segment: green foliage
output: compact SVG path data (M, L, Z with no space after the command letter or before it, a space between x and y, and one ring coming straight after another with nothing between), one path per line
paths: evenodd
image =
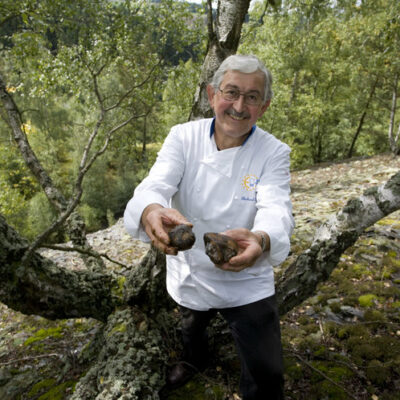
M200 64L196 64L191 58L186 62L180 62L180 64L170 71L166 85L163 94L162 110L163 120L163 125L165 129L169 129L174 125L188 121L196 88L200 72Z
M378 385L383 385L386 381L390 380L391 375L390 370L390 369L381 362L378 360L371 360L368 365L366 370L366 374L368 378L369 379L374 383Z
M399 29L399 3L393 0L384 0L376 2L362 2L356 5L353 1L332 2L328 1L313 1L303 2L292 0L284 3L278 11L270 9L262 17L263 25L253 29L254 24L261 19L263 8L260 3L253 8L249 29L244 33L240 51L255 54L264 60L273 73L275 95L270 108L264 116L261 125L288 143L292 148L292 164L295 168L324 161L346 158L350 155L370 155L389 150L386 135L394 77L400 72L398 58L400 42ZM361 123L361 133L356 133Z
M199 379L195 378L189 382L183 387L176 390L172 393L168 395L168 400L185 400L189 398L193 400L224 400L225 396L222 389L217 385L204 384L204 382Z
M144 1L110 2L106 0L66 2L60 1L41 1L35 6L26 0L6 1L0 6L0 69L5 76L9 89L22 113L23 126L31 146L55 184L67 199L75 195L75 183L84 155L84 150L93 134L97 133L87 157L87 161L105 146L107 135L115 130L106 153L93 164L83 181L84 193L80 208L90 231L107 226L120 216L135 187L146 174L155 157L156 150L169 129L160 113L163 91L169 72L180 68L188 58L195 62L204 44L203 21L195 9L184 2L168 0L158 2ZM24 166L16 148L4 143L10 140L10 128L0 120L0 174L1 179L0 212L24 235L33 238L54 220L53 210L48 206L38 186ZM177 103L174 113L179 114Z

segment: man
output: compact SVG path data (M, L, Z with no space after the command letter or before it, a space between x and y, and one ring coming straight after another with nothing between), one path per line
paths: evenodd
M216 118L194 121L173 127L166 139L155 163L148 175L137 188L125 211L125 226L134 237L150 241L167 255L167 291L180 306L184 349L183 362L179 363L171 370L167 379L170 386L175 387L187 381L196 369L202 370L207 362L207 341L206 328L211 318L218 312L227 320L235 341L241 363L240 389L244 400L283 399L283 372L279 320L274 293L273 266L282 262L288 255L293 224L289 194L289 147L254 125L269 106L272 95L270 73L255 56L232 55L221 64L207 90L210 103ZM214 265L205 253L203 235L207 232L223 233L235 239L239 246L239 253L223 265ZM192 226L197 240L190 250L178 252L170 243L167 231L180 223Z

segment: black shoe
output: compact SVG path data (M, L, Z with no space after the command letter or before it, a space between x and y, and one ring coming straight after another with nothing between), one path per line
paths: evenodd
M199 371L195 367L190 364L186 362L179 362L173 366L169 372L167 376L167 387L170 389L174 389L184 385L186 383L191 380L191 378Z

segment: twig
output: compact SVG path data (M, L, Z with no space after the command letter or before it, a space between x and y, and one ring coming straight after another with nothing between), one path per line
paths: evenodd
M40 355L34 356L26 357L19 359L15 359L7 362L1 363L0 362L0 366L4 366L14 364L20 362L31 361L36 359L52 357L60 357L60 355L55 353L51 353L49 354Z
M301 357L300 355L293 352L289 352L294 356L300 361L310 368L311 369L319 374L331 383L336 386L342 390L351 398L355 400L359 400L345 388L333 380L323 372L316 368L310 363Z
M73 247L68 246L52 245L48 244L44 244L39 247L44 248L68 252L77 252L81 254L84 254L95 257L95 258L99 258L103 257L111 262L126 268L128 268L128 266L113 259L108 256L107 254L103 253L99 253L92 250L85 249L80 247L73 246Z
M31 255L50 234L56 231L58 227L62 225L72 213L79 202L82 195L82 188L76 196L74 200L70 202L66 210L58 217L56 221L36 238L36 240L31 244L21 260L21 264L24 265Z

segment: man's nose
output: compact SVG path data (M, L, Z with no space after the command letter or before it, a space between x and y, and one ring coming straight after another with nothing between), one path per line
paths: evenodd
M245 99L244 94L240 94L238 99L234 101L234 108L237 112L241 112L245 107Z

